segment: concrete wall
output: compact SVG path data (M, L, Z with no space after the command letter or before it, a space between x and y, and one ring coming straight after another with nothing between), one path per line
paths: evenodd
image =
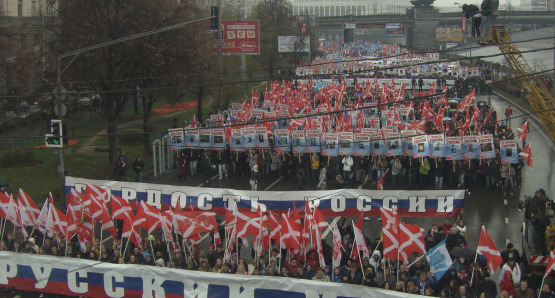
M414 22L412 26L407 29L407 44L409 48L421 51L439 51L439 43L435 41L436 37L436 29L439 25L439 10L432 7L426 8L418 7L414 7L412 13L408 13L407 15L414 18Z

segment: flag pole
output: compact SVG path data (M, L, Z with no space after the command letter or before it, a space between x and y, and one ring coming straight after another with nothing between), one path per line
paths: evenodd
M362 259L360 257L360 251L359 251L357 246L355 245L354 244L356 241L356 237L355 237L353 245L353 250L356 249L358 253L359 261L362 273L363 279L361 284L363 283L365 278L365 274L364 269L362 263ZM353 227L355 227L353 219L352 222ZM361 233L362 235L362 230ZM352 256L352 251L351 254ZM334 268L333 269L334 271Z
M473 268L470 281L472 282L473 280L473 278L475 270L475 266L473 266ZM474 261L474 264L476 264L477 256L479 251L477 248Z
M6 220L4 219L0 219L1 232L0 233L0 239L3 239L5 226L6 224Z
M100 230L100 237L99 248L98 246L99 250L99 256L98 260L100 261L102 253L101 252L101 247L103 238L102 227Z
M120 249L120 256L124 257L125 254L127 250L128 244L129 244L131 235L133 235L134 230L134 226L135 222L134 221L131 227L130 237L128 237L123 253L123 256L121 253L121 246Z
M280 259L279 257L278 268L280 272L281 270L281 263L282 251L281 240L282 238L281 231L280 229L280 233L279 248L279 253Z
M424 257L425 257L425 254L424 254L415 260L410 264L409 264L407 268L409 268L418 261Z

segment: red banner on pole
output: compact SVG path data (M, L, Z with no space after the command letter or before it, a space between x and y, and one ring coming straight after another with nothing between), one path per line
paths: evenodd
M302 22L301 25L301 34L305 35L307 32L307 26L306 22Z
M464 18L462 18L462 24L461 22L462 31L466 31L467 30L466 26L467 28L467 20Z

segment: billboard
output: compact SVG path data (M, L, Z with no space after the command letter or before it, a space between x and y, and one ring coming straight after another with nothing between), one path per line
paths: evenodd
M310 36L278 36L278 52L282 53L293 52L310 52Z
M462 42L463 40L463 32L461 28L436 28L436 41L449 42Z
M231 21L222 21L221 24L223 28L223 41L222 54L229 54L252 55L258 55L260 51L259 44L259 25L258 21L243 21L239 22Z
M405 33L402 23L386 23L386 30L387 36L400 37L405 36Z

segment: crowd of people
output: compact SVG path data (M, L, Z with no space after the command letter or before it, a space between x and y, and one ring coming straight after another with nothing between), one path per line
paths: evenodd
M0 251L12 251L22 253L67 257L121 264L130 264L162 267L207 272L246 275L272 276L361 285L407 293L436 297L555 297L548 283L544 283L540 290L541 276L533 274L527 266L522 266L527 263L512 243L508 243L505 250L500 253L503 261L500 267L500 280L492 280L493 272L488 272L486 261L481 255L475 263L473 258L464 258L454 253L454 249L466 247L467 228L464 221L460 216L453 221L447 217L442 224L433 224L428 230L425 237L425 246L427 251L445 239L447 251L452 252L453 264L441 279L436 278L425 258L415 253L411 256L409 264L383 257L383 243L379 237L372 240L365 235L365 239L370 254L367 258L360 250L359 256L353 255L353 251L356 247L353 242L354 234L353 227L343 218L337 224L342 237L341 260L340 265L332 269L332 247L323 240L321 244L325 266L321 265L317 250L314 246L304 255L283 249L276 242L268 249L262 249L261 255L256 257L253 249L251 257L240 256L241 250L234 250L229 260L225 261L225 246L210 244L206 251L195 244L188 245L183 242L173 249L159 237L149 236L144 238L140 247L134 247L131 242L129 249L122 246L121 238L111 246L101 242L98 237L82 251L78 242L73 239L66 243L65 239L42 238L41 234L37 232L26 241L16 241L11 233L6 233L0 244ZM220 238L226 243L225 223L218 221ZM539 198L530 201L529 205L541 205L543 199Z

